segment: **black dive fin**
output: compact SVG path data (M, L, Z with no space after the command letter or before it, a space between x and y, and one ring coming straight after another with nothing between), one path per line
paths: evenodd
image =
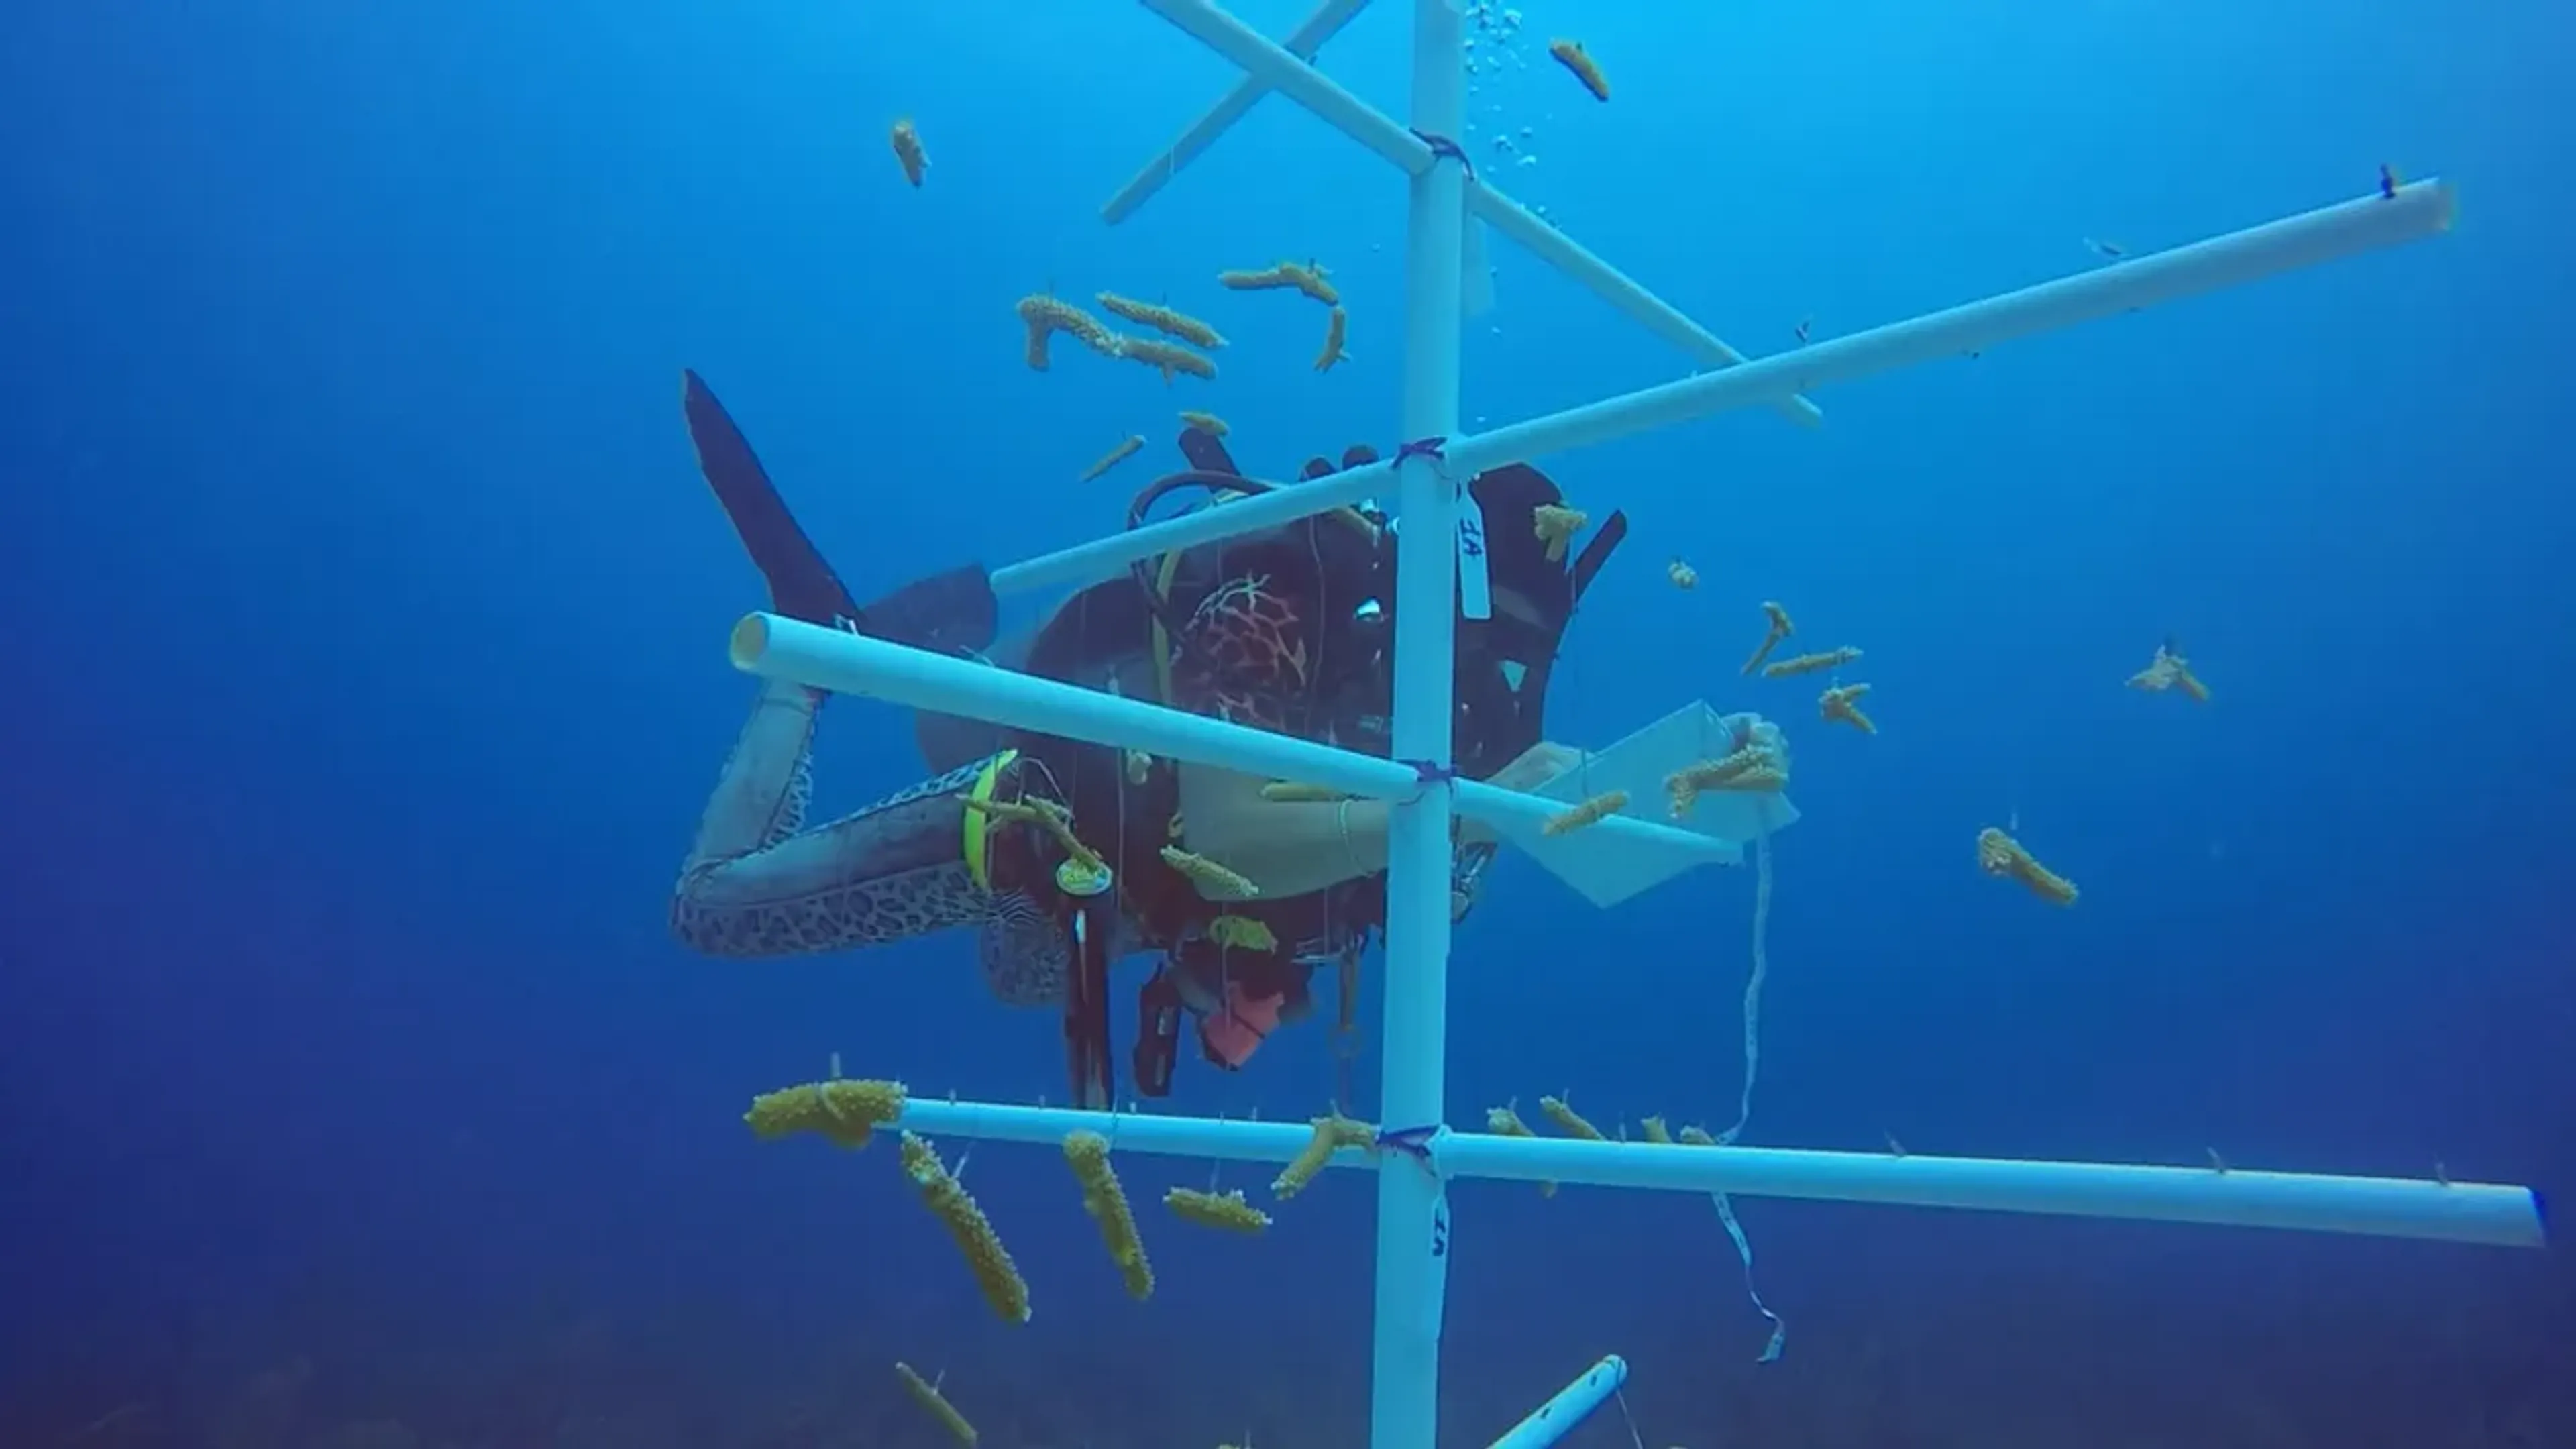
M1220 439L1212 432L1193 426L1183 431L1179 439L1178 447L1195 470L1242 476L1240 469Z
M1623 511L1614 511L1595 533L1578 556L1571 570L1572 597L1578 603L1594 578L1612 553L1627 535L1628 525Z
M701 471L725 510L753 563L767 580L774 612L821 625L858 618L858 610L845 587L790 513L742 434L695 371L684 369L683 409Z
M902 585L858 612L858 632L909 646L948 654L981 653L991 648L997 631L997 600L986 569L970 563Z

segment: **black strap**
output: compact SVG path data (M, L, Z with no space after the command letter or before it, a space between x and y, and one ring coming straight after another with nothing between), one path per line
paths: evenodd
M1615 549L1626 537L1628 525L1623 511L1614 511L1595 533L1578 556L1570 573L1572 600L1578 604L1589 585Z
M1098 902L1114 899L1114 892L1079 903L1069 925L1073 965L1066 992L1064 1025L1069 1083L1075 1107L1107 1111L1115 1105L1116 1078L1111 1058L1108 995L1108 946L1114 932Z
M1138 1024L1131 1065L1136 1090L1144 1097L1161 1098L1168 1095L1178 1058L1178 1043L1184 1008L1178 989L1169 978L1169 966L1161 966L1138 994Z

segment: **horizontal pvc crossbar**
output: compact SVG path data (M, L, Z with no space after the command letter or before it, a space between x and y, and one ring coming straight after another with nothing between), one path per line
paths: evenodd
M1746 365L1748 357L1490 184L1470 176L1466 193L1471 212L1542 260L1553 265L1659 337L1713 368ZM1804 396L1792 396L1775 404L1789 419L1811 427L1822 422L1822 409Z
M1281 92L1412 177L1427 171L1437 158L1428 143L1316 69L1305 56L1278 44L1206 0L1143 0L1146 6L1243 68L1254 81ZM1470 182L1467 193L1470 208L1503 232L1666 340L1713 366L1742 364L1745 356L1488 184ZM1819 409L1802 397L1768 399L1791 419L1810 426L1822 417Z
M1271 778L1319 785L1361 797L1401 801L1419 795L1424 782L1408 765L975 662L758 612L737 623L728 648L732 664L745 672L845 694L872 697L916 708ZM1510 833L1533 832L1566 807L1559 801L1470 781L1456 781L1456 811ZM1708 863L1733 864L1741 860L1738 843L1625 816L1613 816L1586 828L1595 833L1638 841Z
M1081 587L1115 578L1134 563L1163 554L1285 525L1339 507L1346 507L1394 488L1394 462L1384 459L1310 481L1291 484L1109 536L997 570L990 577L995 591L1007 594L1056 587Z
M2304 1230L2526 1248L2546 1246L2546 1228L2539 1196L2520 1186L2216 1169L1597 1141L1441 1131L1431 1141L1430 1160L1443 1177L1557 1182L1605 1187ZM1098 1130L1119 1150L1202 1159L1285 1163L1303 1151L1312 1135L1305 1124L1252 1122L914 1099L906 1107L900 1125L920 1132L1049 1145L1077 1130ZM1415 1161L1412 1157L1345 1148L1329 1164L1352 1169Z
M1541 1449L1555 1444L1622 1388L1629 1374L1625 1360L1616 1354L1606 1356L1489 1446L1489 1449Z
M2160 253L2128 259L2070 277L1772 356L1742 366L1505 426L1450 445L1451 466L1463 474L1618 439L1813 388L1980 350L2000 343L2439 234L2453 220L2454 196L2446 182L2427 180Z
M1244 116L1271 87L1263 81L1247 76L1102 207L1103 221L1114 226L1133 213ZM1326 0L1282 42L1283 49L1310 63L1322 46L1364 8L1368 0Z
M1557 452L1609 442L1664 426L1985 347L2371 250L2427 238L2448 229L2456 206L2452 187L2430 179L2211 239L1758 360L1720 372L1651 388L1451 441L1444 452L1456 477ZM1280 525L1369 497L1391 485L1392 464L1380 462L1030 560L995 573L995 588L1006 591L1101 581L1141 558Z

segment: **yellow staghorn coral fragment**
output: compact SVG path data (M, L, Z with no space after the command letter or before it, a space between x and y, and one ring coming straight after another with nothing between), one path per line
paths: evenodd
M906 1363L897 1360L895 1367L897 1374L914 1399L924 1407L961 1445L974 1446L978 1441L978 1432L944 1396L937 1386L925 1380Z
M1785 789L1788 775L1780 755L1763 745L1749 743L1720 758L1700 761L1668 776L1665 783L1670 799L1670 815L1676 819L1688 818L1700 794L1715 790L1743 792L1774 792Z
M1703 1128L1695 1124L1682 1127L1677 1134L1677 1141L1683 1145L1706 1146L1712 1147L1720 1145L1715 1138Z
M1230 433L1230 427L1223 418L1210 412L1195 410L1181 410L1178 414L1184 425L1220 438Z
M1103 323L1078 307L1046 294L1030 294L1016 303L1016 310L1027 330L1026 362L1031 369L1043 371L1049 368L1049 340L1058 331L1072 336L1092 350L1110 357L1124 356L1124 342Z
M948 1230L966 1259L988 1304L1007 1323L1026 1323L1031 1314L1027 1285L983 1212L944 1166L931 1143L907 1131L901 1137L902 1165L930 1210Z
M1545 558L1551 563L1562 562L1570 541L1588 522L1588 515L1584 511L1557 505L1540 505L1532 510L1533 532L1546 546Z
M1145 441L1141 435L1130 435L1102 456L1083 471L1078 481L1089 482L1102 476L1113 467L1140 452L1144 446Z
M766 1093L755 1097L743 1119L759 1139L770 1140L800 1132L813 1132L845 1148L863 1148L871 1141L874 1129L898 1121L906 1103L906 1087L900 1082L871 1079L835 1079Z
M1766 636L1743 666L1740 673L1749 676L1762 667L1775 647L1794 633L1794 624L1784 606L1775 601L1766 601L1761 605L1767 620Z
M1168 386L1181 373L1212 381L1217 375L1217 368L1212 360L1179 344L1129 336L1117 336L1115 340L1118 350L1112 354L1158 369Z
M890 145L909 184L916 188L922 187L929 163L917 130L912 120L906 116L894 122L889 133Z
M1172 846L1164 846L1159 853L1164 862L1191 882L1203 898L1214 901L1245 900L1258 897L1261 891L1253 882L1224 866L1203 856Z
M1268 1214L1248 1204L1240 1191L1231 1191L1222 1195L1176 1187L1167 1191L1163 1202L1175 1216L1197 1225L1246 1234L1258 1234L1266 1230L1272 1220Z
M1642 1119L1640 1125L1642 1133L1646 1141L1653 1144L1669 1144L1674 1142L1666 1121L1661 1115L1651 1115Z
M1265 783L1258 791L1263 799L1276 802L1303 803L1335 803L1352 798L1347 792L1324 786L1279 780Z
M2159 646L2150 665L2127 679L2128 687L2146 692L2164 692L2178 688L2195 703L2207 704L2211 692L2190 668L2187 660L2173 649L2169 642Z
M1625 809L1630 797L1626 791L1615 789L1589 797L1575 806L1550 817L1542 826L1542 834L1549 837L1561 836L1596 823Z
M2000 829L1989 827L1980 832L1976 839L1978 864L1988 875L2018 881L2033 893L2055 905L2072 906L2078 897L2078 888L2069 880L2054 873L2041 864L2017 841Z
M1841 646L1833 650L1804 654L1772 662L1763 666L1762 673L1767 678L1782 678L1834 669L1862 658L1862 650L1852 646Z
M1073 818L1069 809L1055 801L1035 796L1018 801L1005 801L959 795L962 804L999 821L1029 825L1044 830L1053 837L1071 860L1086 870L1106 873L1107 867L1102 857L1077 837L1072 828Z
M1563 1098L1544 1096L1539 1100L1542 1112L1559 1131L1571 1137L1589 1140L1607 1140L1598 1128L1577 1112Z
M1327 306L1340 305L1340 293L1327 281L1328 270L1319 265L1282 261L1269 268L1257 270L1227 270L1219 273L1218 282L1230 290L1242 291L1292 289Z
M1142 301L1105 291L1096 294L1097 303L1106 311L1202 349L1216 349L1228 345L1225 338L1206 322L1166 306Z
M1322 1170L1337 1150L1347 1147L1372 1148L1376 1140L1371 1125L1336 1114L1311 1119L1312 1134L1306 1147L1282 1170L1272 1185L1275 1196L1282 1200L1295 1196Z
M1697 570L1684 559L1676 556L1669 562L1667 572L1669 580L1680 590L1691 591L1696 589L1699 579Z
M1865 682L1827 688L1819 698L1819 714L1826 722L1845 722L1867 734L1878 733L1875 723L1856 702L1872 688Z
M1580 41L1558 38L1551 41L1548 48L1549 54L1572 74L1597 101L1606 102L1610 99L1610 85L1598 64L1588 54Z
M1097 1132L1082 1130L1068 1135L1063 1150L1080 1185L1086 1211L1093 1216L1130 1297L1142 1301L1152 1296L1154 1277L1123 1190L1110 1163L1108 1140Z
M1250 917L1228 914L1216 917L1208 926L1208 937L1224 947L1268 953L1276 951L1278 944L1273 930L1261 921Z
M1343 307L1334 304L1329 313L1325 338L1313 363L1313 369L1319 373L1329 371L1336 363L1348 359L1346 350L1347 314Z
M1537 1136L1518 1115L1514 1105L1488 1108L1485 1128L1490 1134L1526 1138ZM1558 1185L1551 1181L1543 1181L1538 1184L1542 1197L1554 1197Z

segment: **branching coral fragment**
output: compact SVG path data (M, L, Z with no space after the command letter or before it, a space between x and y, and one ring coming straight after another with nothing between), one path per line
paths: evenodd
M1216 365L1212 360L1179 344L1129 336L1115 336L1116 351L1110 355L1120 356L1159 370L1168 385L1181 373L1212 381L1217 375Z
M1640 1124L1642 1133L1646 1141L1653 1144L1670 1144L1673 1140L1665 1119L1658 1115L1651 1115L1642 1119Z
M1852 646L1842 646L1832 650L1805 654L1771 662L1763 666L1762 673L1767 678L1782 678L1834 669L1862 658L1862 650Z
M1327 306L1339 305L1342 297L1327 279L1327 270L1320 265L1282 261L1269 268L1257 270L1228 270L1220 272L1218 282L1230 290L1242 291L1292 289Z
M1549 54L1569 71L1597 101L1606 102L1610 99L1610 86L1605 74L1579 41L1561 38L1550 41Z
M1078 481L1089 482L1099 478L1113 467L1141 451L1145 441L1141 435L1131 435L1119 443L1084 470Z
M2190 668L2187 660L2173 649L2169 642L2159 646L2150 665L2126 680L2128 687L2146 692L2165 692L2178 689L2195 703L2207 704L2211 692Z
M1980 832L1976 840L1978 864L1988 875L2018 881L2033 893L2055 905L2070 906L2076 902L2079 892L2071 881L2047 869L2017 841L2000 829L1989 827Z
M1201 349L1217 349L1227 345L1226 339L1206 322L1168 307L1103 291L1096 294L1096 300L1104 310L1127 320L1139 323Z
M1669 798L1672 819L1688 818L1700 794L1711 791L1776 792L1787 788L1786 762L1776 751L1758 742L1747 742L1723 757L1701 761L1668 776L1665 783Z
M906 1089L903 1083L876 1079L837 1079L765 1093L755 1097L744 1119L756 1136L766 1141L799 1132L813 1132L847 1148L864 1148L872 1138L874 1129L898 1121L905 1107Z
M925 1380L906 1363L899 1361L895 1365L896 1372L913 1398L938 1420L951 1436L970 1448L978 1443L978 1433L956 1408L947 1401L937 1386Z
M1192 1224L1251 1235L1265 1231L1272 1221L1268 1214L1248 1204L1240 1191L1231 1191L1222 1195L1177 1187L1167 1190L1163 1203L1173 1214Z
M1224 947L1267 953L1277 951L1278 943L1275 934L1268 925L1258 919L1226 913L1209 922L1207 933L1209 938Z
M1027 331L1025 360L1031 369L1045 371L1050 366L1049 341L1053 334L1063 332L1097 353L1113 357L1124 355L1123 341L1098 319L1074 305L1044 294L1033 294L1022 298L1015 307Z
M1533 532L1546 546L1545 558L1552 563L1562 562L1570 540L1588 523L1588 515L1584 511L1557 505L1540 505L1532 510Z
M1334 803L1352 798L1348 793L1330 787L1290 781L1279 780L1265 783L1258 791L1263 799L1275 802L1304 803Z
M1100 1133L1084 1130L1068 1135L1063 1150L1079 1183L1086 1211L1094 1218L1129 1296L1141 1301L1152 1296L1154 1277L1129 1205L1109 1159L1109 1143Z
M1490 1134L1533 1139L1536 1135L1516 1112L1516 1105L1488 1108L1486 1129ZM1541 1197L1554 1197L1558 1185L1551 1181L1541 1181L1539 1185Z
M1347 314L1343 307L1336 305L1330 309L1325 338L1313 363L1313 369L1319 373L1329 371L1336 363L1348 359L1346 350Z
M1311 1119L1312 1134L1306 1147L1286 1166L1273 1183L1274 1195L1282 1200L1295 1196L1327 1165L1335 1152L1346 1147L1372 1148L1376 1139L1370 1124L1335 1114Z
M1206 857L1172 846L1164 846L1159 853L1164 862L1189 880L1203 898L1214 901L1248 900L1260 896L1259 887L1244 876Z
M923 186L928 162L925 151L913 121L906 116L894 122L889 133L890 145L909 184L916 188Z
M1099 854L1079 839L1072 829L1073 819L1070 810L1055 801L1035 796L1019 801L1006 801L968 796L958 796L963 804L998 821L1028 825L1046 831L1065 852L1069 859L1087 870L1106 874L1106 863Z
M956 1241L990 1307L1007 1323L1026 1323L1031 1316L1027 1285L983 1212L946 1168L929 1142L907 1131L901 1137L902 1165L924 1202Z
M1875 735L1878 729L1873 721L1856 702L1872 688L1865 682L1827 688L1819 698L1819 714L1826 722L1845 722L1867 734Z
M1549 837L1561 836L1594 824L1625 809L1629 802L1627 791L1614 789L1590 797L1571 808L1550 817L1542 826L1542 834Z
M1794 623L1784 606L1774 601L1765 601L1762 606L1767 622L1765 637L1743 666L1740 672L1748 676L1761 668L1775 647L1794 633Z
M1588 1140L1607 1140L1597 1127L1577 1112L1563 1099L1552 1096L1543 1096L1540 1100L1541 1111L1558 1130L1568 1136Z
M1698 571L1684 559L1676 555L1668 564L1667 575L1674 586L1683 591L1695 590L1699 581Z

